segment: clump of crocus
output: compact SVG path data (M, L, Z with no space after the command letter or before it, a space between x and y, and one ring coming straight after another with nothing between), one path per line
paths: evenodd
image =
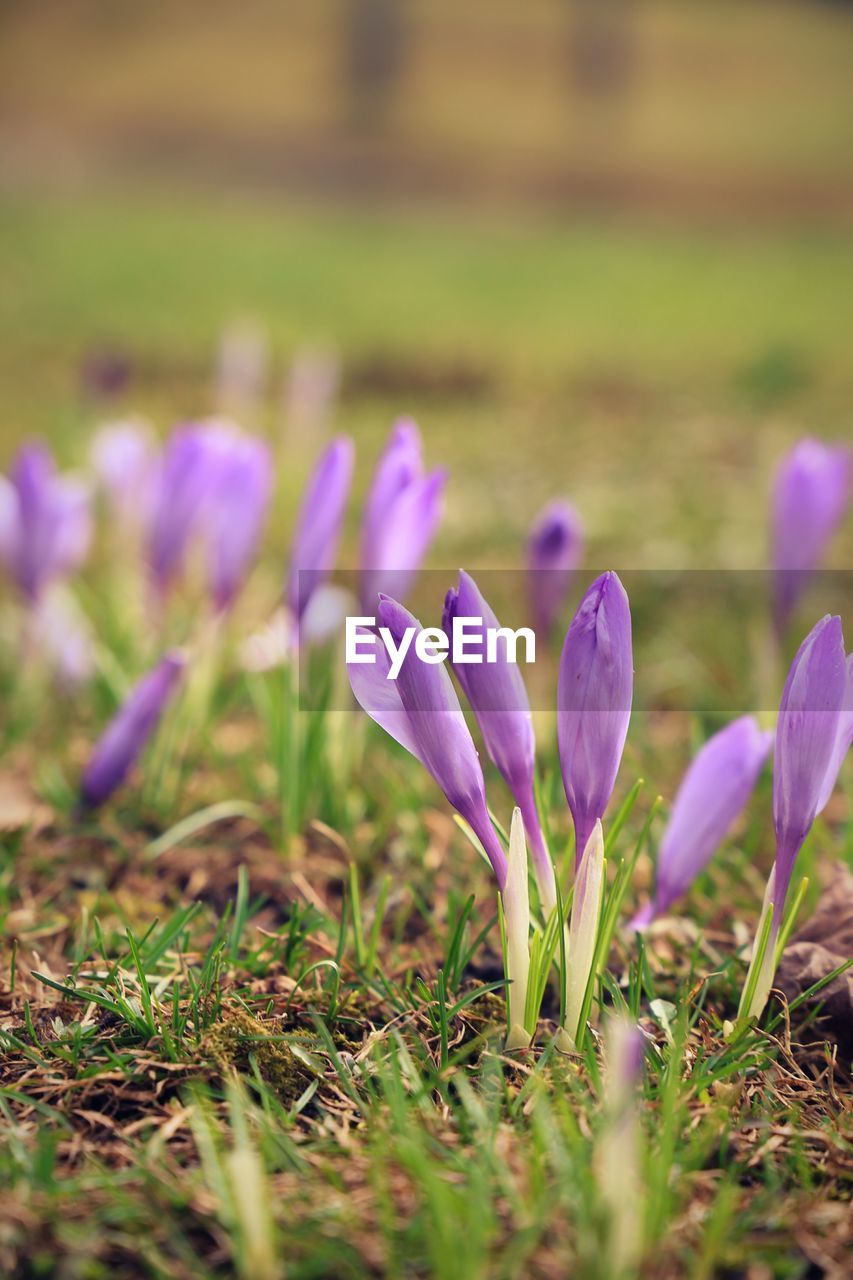
M773 815L776 843L775 863L768 881L753 956L740 1005L738 1023L760 1017L769 996L775 971L786 939L785 905L796 859L818 813L828 801L850 741L853 700L853 665L846 659L840 618L827 615L811 630L794 658L781 698L774 748Z
M517 660L510 661L506 643L496 646L495 661L486 661L486 632L496 633L500 623L470 575L460 571L458 587L447 592L442 624L447 635L452 633L454 619L467 619L466 648L470 661L456 663L454 668L460 684L474 711L489 756L505 780L521 812L525 832L530 843L533 863L543 909L547 918L557 901L553 865L543 833L535 801L535 741L531 712L525 684Z
M633 920L629 928L639 930L646 928L656 917L665 913L687 890L706 865L747 804L772 744L773 733L761 731L753 716L743 716L713 735L698 752L687 770L674 800L670 817L662 838L657 862L654 893L650 902Z
M613 791L630 720L633 692L633 662L630 606L623 586L615 572L607 572L596 579L584 596L567 633L560 663L557 698L558 745L564 787L574 824L576 865L580 863L595 823L603 817Z
M49 584L66 577L80 566L88 551L91 535L88 488L75 477L59 475L50 451L38 444L29 444L22 447L14 459L7 477L0 476L0 557L28 605L35 606Z
M220 613L230 606L245 578L254 555L266 515L272 486L272 464L268 447L256 437L245 435L231 423L216 420L179 427L168 440L159 468L151 504L147 550L150 569L158 596L163 599L183 569L191 542L198 541L206 557L208 588L214 608Z
M367 614L379 592L391 594L400 601L404 600L436 531L441 515L446 471L438 469L426 474L423 467L421 439L416 425L411 420L402 420L394 426L388 444L377 465L365 504L361 537L361 554L360 597L363 610Z
M820 565L832 536L842 519L848 505L853 477L853 455L848 448L828 446L814 439L803 439L783 458L777 470L773 484L771 522L771 556L774 575L774 620L779 635L785 632L811 572Z
M334 440L321 457L308 481L297 518L291 549L290 565L285 595L293 620L297 625L301 622L316 591L331 571L335 561L352 478L354 459L354 448L351 438L341 436Z
M527 557L529 602L533 624L543 643L547 643L566 604L574 575L582 557L584 541L583 528L578 513L568 501L555 500L545 507L535 521L528 540Z
M446 665L421 661L412 645L407 649L396 680L387 679L390 663L387 645L376 646L375 663L349 662L348 673L355 698L370 717L426 767L451 805L471 829L494 870L502 902L506 934L507 972L509 983L509 1048L525 1047L531 1041L525 1025L529 965L529 908L527 890L527 860L521 812L515 809L511 829L509 859L505 853L488 814L483 776L479 758ZM424 632L417 620L397 602L381 595L376 611L377 624L399 652L405 635Z
M174 693L185 667L185 657L176 651L168 654L136 684L99 741L85 770L81 785L81 801L88 808L100 807L123 782L153 733Z

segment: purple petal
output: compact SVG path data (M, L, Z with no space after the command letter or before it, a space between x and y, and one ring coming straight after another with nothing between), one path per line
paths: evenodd
M205 505L219 478L219 452L215 431L203 424L191 424L176 429L167 442L157 478L152 508L148 545L148 559L154 581L161 593L167 591L182 570L190 540L198 532Z
M562 653L558 683L558 743L564 786L575 826L576 860L580 860L596 820L603 817L615 783L630 719L633 690L631 615L627 596L617 574L610 572L599 577L587 591L569 629Z
M580 562L583 550L583 528L578 513L569 502L558 500L547 505L539 515L532 529L528 544L528 576L531 612L535 628L546 642L566 603L574 574Z
M772 499L772 563L774 571L775 615L778 628L783 631L807 582L808 574L820 564L830 540L844 515L849 500L853 470L853 456L848 448L833 448L813 439L805 439L797 444L781 462L775 477Z
M137 683L97 744L83 777L81 791L82 802L91 808L101 805L124 780L155 729L184 669L185 659L179 652L169 654Z
M23 446L14 460L3 493L3 554L12 575L23 593L32 602L36 601L50 582L76 569L87 554L91 535L88 491L79 480L58 476L51 453L40 444Z
M396 599L404 598L433 538L441 516L443 491L447 474L440 470L424 477L422 465L420 436L414 423L404 419L396 425L377 467L365 505L361 542L361 602L366 612L372 609L378 594L392 591Z
M334 565L351 482L354 460L354 443L347 437L338 437L329 447L318 462L306 488L294 533L286 598L294 616L300 620L314 591Z
M109 424L98 431L93 441L90 453L91 464L100 486L107 495L114 519L127 526L140 526L150 518L157 472L156 451L152 433L147 424L130 420Z
M219 480L205 517L205 534L208 545L208 557L211 592L217 609L224 610L230 606L242 586L257 549L271 494L273 476L271 455L266 445L257 438L235 437L230 443L221 462Z
M853 653L846 658L846 670L845 693L832 753L822 787L817 806L817 813L822 812L829 800L836 784L839 773L853 741Z
M395 683L396 694L405 716L405 728L398 715L397 702L393 695L380 692L377 674L381 667L374 668L374 681L369 681L361 675L368 667L349 665L350 676L357 699L369 715L373 718L424 764L451 804L471 826L486 851L502 889L506 878L506 857L498 841L487 812L484 782L478 755L445 664L426 664L416 656L413 639ZM398 603L382 596L377 611L378 626L387 628L398 646L408 628L414 628L415 635L422 629L420 623ZM378 657L382 646L377 646Z
M794 659L782 695L776 733L774 769L773 812L777 846L776 859L776 922L780 921L795 859L814 821L824 790L834 753L845 694L846 674L844 643L840 619L826 615L809 633Z
M746 805L772 745L773 733L761 731L753 717L745 715L711 737L698 752L686 772L673 804L670 818L662 839L658 860L653 914L662 914L686 891L709 860Z

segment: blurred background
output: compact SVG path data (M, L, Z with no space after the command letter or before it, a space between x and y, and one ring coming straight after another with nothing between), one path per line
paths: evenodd
M518 564L520 539L541 503L558 493L572 497L588 526L591 564L650 567L762 565L766 539L764 498L773 461L796 436L851 437L853 245L853 4L815 0L362 0L180 0L3 0L0 16L0 466L25 435L47 438L65 464L80 464L93 426L134 411L150 416L162 433L178 419L229 409L280 440L285 461L275 543L282 555L298 487L328 431L351 430L360 448L360 488L393 418L405 411L420 422L430 464L449 463L448 515L431 563ZM835 547L836 564L850 563L850 529Z

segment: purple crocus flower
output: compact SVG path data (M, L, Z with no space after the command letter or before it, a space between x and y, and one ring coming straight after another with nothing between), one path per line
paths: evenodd
M48 584L69 574L84 560L91 538L91 526L88 489L76 479L58 474L51 453L38 443L22 446L13 462L8 477L0 477L0 556L20 590L31 605L39 600Z
M286 594L287 602L294 618L301 621L312 595L334 565L351 482L354 460L354 445L349 437L337 437L322 455L310 478L303 497L294 532Z
M844 640L839 617L826 615L809 633L795 656L782 694L775 743L773 799L773 815L776 838L776 855L774 869L774 936L782 922L785 901L795 861L818 812L833 788L843 756L838 758L837 745L846 720L845 707L847 681Z
M154 496L157 471L156 449L152 433L146 422L127 420L109 424L99 429L93 440L90 452L91 464L100 487L108 498L112 518L127 529L136 530L148 523Z
M586 592L567 633L560 664L557 700L558 744L564 786L575 829L576 861L578 865L596 821L603 817L615 783L630 719L633 689L631 618L629 603L623 586L616 573L608 572L600 576Z
M848 674L840 618L827 615L810 631L793 660L782 695L776 732L774 758L773 813L777 853L766 888L756 940L765 939L763 947L756 945L741 998L736 1028L761 1015L771 991L778 955L779 937L784 923L786 900L796 858L822 805L827 802L845 753L842 748L849 730L850 704Z
M527 553L528 579L531 614L534 626L546 643L566 603L574 573L579 565L583 550L583 528L578 513L568 501L556 500L547 505L537 517L530 534Z
M361 605L366 614L371 610L379 592L393 589L395 598L404 598L431 542L440 519L446 472L440 469L427 474L423 471L421 439L416 425L411 420L400 420L393 429L387 446L377 466L365 505L361 541Z
M783 458L776 472L772 496L772 565L774 572L774 618L778 632L783 634L806 584L809 573L819 566L831 538L842 519L848 504L853 476L853 455L848 448L828 446L814 439L803 439Z
M182 571L190 542L199 531L206 503L219 482L220 470L219 450L211 447L211 428L203 423L192 423L176 429L169 438L161 461L152 503L147 552L149 564L154 584L161 598L166 594Z
M273 475L271 454L266 444L256 437L236 435L219 440L219 458L216 481L211 483L211 494L203 516L203 537L206 544L210 590L216 609L221 612L228 609L242 586L257 548L271 495Z
M391 661L383 645L376 644L375 663L347 663L353 695L368 715L424 765L455 809L466 820L482 844L496 875L501 892L506 884L507 860L488 815L481 764L445 663L424 663L410 644L396 680L387 679ZM407 632L417 635L422 629L420 623L396 601L381 595L376 613L378 628L386 628L395 646L400 647Z
M97 744L82 779L81 798L84 805L93 808L102 804L124 780L154 731L174 692L185 665L185 658L177 651L168 654L136 684Z
M697 753L686 772L675 798L659 851L654 896L648 906L637 915L629 927L635 931L644 928L682 896L709 860L747 803L772 745L773 733L761 731L753 716L743 716L713 735Z
M530 843L541 899L547 915L556 903L553 864L545 842L536 806L534 788L535 758L535 740L528 695L518 663L508 661L506 644L496 647L497 662L485 662L485 633L499 627L498 620L470 575L460 570L458 588L447 591L441 627L451 636L455 619L476 619L480 626L466 626L466 648L473 659L467 663L456 663L454 668L459 682L475 713L488 754L506 782L521 812L525 833Z

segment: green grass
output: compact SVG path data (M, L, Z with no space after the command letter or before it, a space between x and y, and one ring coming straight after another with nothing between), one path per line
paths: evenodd
M563 1058L552 1045L560 999L551 975L534 1054L503 1053L503 984L493 885L421 770L370 726L322 707L296 713L282 677L242 677L232 648L278 600L295 497L318 441L290 441L263 558L224 640L225 663L201 718L168 726L134 780L96 817L74 811L80 767L125 686L151 657L152 637L126 610L134 571L114 563L105 529L76 591L97 629L104 664L92 689L61 699L20 669L5 633L0 666L0 1272L11 1277L369 1277L585 1277L611 1280L612 1208L599 1170L609 1122L600 1032L607 1008L627 1006L649 1037L639 1100L641 1276L720 1278L752 1271L792 1280L845 1260L848 1063L833 1059L811 1004L794 1011L790 1029L774 1004L762 1032L726 1045L721 1026L734 1015L771 852L769 777L762 780L743 825L694 887L672 924L639 950L616 929L608 963L589 1000L594 1029L579 1057ZM96 340L126 345L139 370L131 396L109 410L145 409L163 432L177 416L210 412L212 354L222 323L243 311L267 324L279 368L297 341L338 344L346 377L335 425L357 436L359 496L392 416L416 411L431 465L449 464L448 512L432 565L518 565L523 536L540 501L567 491L589 526L590 565L745 567L764 564L768 468L797 433L849 434L850 239L842 235L528 222L522 226L207 203L171 204L117 198L5 201L0 212L0 369L4 461L22 436L44 433L67 464L80 465L98 409L76 396L76 360ZM675 710L689 637L645 609L638 669L654 713L635 717L613 811L639 775L647 779L612 851L611 866L633 853L659 792L669 801L693 742L730 710L725 678L710 686L695 716ZM832 862L853 852L842 800L802 853L812 911ZM550 719L536 717L552 848L565 850L569 834ZM722 677L745 658L744 617L714 619L707 628ZM460 359L486 374L476 396L448 389L443 376ZM622 905L627 915L650 882L650 854L643 848ZM172 639L192 636L198 610L188 597L167 622ZM489 801L506 824L509 798L489 768ZM392 386L357 381L371 360L396 376ZM273 435L279 410L270 389L260 422ZM449 576L424 576L435 609ZM353 503L343 559L354 557L357 503ZM834 547L838 565L850 557L849 527Z

